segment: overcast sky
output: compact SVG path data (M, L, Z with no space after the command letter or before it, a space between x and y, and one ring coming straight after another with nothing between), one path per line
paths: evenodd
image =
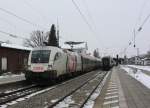
M124 50L128 45L131 40L133 43L133 31L134 27L137 30L144 20L150 13L150 0L74 0L79 7L81 11L84 15L91 26L93 30L93 32L85 22L73 4L72 0L0 0L0 7L28 20L33 23L38 24L36 25L29 24L20 20L15 17L8 14L0 10L0 30L17 35L28 38L30 37L30 33L34 30L44 30L45 32L49 30L51 25L57 23L57 17L59 22L61 39L60 40L61 46L64 41L74 40L72 41L88 41L89 51L93 51L94 49L98 48L101 55L105 55L109 54L113 55L120 54L124 55ZM145 24L141 32L137 35L136 40L136 47L139 48L139 53L142 54L147 52L150 48L150 18ZM13 43L18 44L22 44L22 39L16 39L0 33L0 41L4 41L9 40ZM126 52L129 57L136 54L135 48L131 44L128 48Z

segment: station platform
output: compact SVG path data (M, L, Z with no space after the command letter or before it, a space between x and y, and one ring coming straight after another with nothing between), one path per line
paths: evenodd
M10 75L0 76L0 85L11 83L13 83L19 81L25 80L25 78L24 74L16 75L12 74L14 75Z
M110 79L108 79L100 94L96 100L93 108L150 108L150 90L141 83L135 79L128 75L126 71L122 69L118 66L119 67L115 67L112 71Z

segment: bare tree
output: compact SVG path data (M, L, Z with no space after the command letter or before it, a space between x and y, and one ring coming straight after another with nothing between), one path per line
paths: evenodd
M31 47L45 46L45 44L44 43L48 41L48 37L47 33L43 33L43 31L42 31L36 30L38 31L33 31L31 34L31 35L30 39L26 39L24 42L24 46Z

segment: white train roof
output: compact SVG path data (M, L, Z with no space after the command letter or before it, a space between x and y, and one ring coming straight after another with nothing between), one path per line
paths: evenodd
M67 53L73 55L71 54L76 55L80 55L86 58L92 59L95 60L102 60L100 59L95 57L87 54L77 53L78 52L69 51L68 49L64 49L52 46L44 46L42 47L37 47L32 49L35 50L52 50L56 52L62 52Z
M53 46L45 46L41 47L37 47L32 49L35 50L52 50L56 52L59 51L60 52L64 52L70 54L78 54L75 52L67 50L69 49L64 49Z
M64 51L60 48L53 46L43 46L39 47L36 47L31 50L52 50L56 52L59 52L57 51L62 52Z

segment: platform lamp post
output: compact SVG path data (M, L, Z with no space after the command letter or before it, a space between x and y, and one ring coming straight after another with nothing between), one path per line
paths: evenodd
M127 55L127 50L132 43L130 41L128 45L128 46L125 47L123 52L124 54L124 59L126 64L128 64Z
M142 26L140 26L137 31L137 34L134 28L134 49L136 47L135 40L138 33L142 30ZM139 55L139 48L136 48L137 52L136 50L137 54L136 53L138 59Z

